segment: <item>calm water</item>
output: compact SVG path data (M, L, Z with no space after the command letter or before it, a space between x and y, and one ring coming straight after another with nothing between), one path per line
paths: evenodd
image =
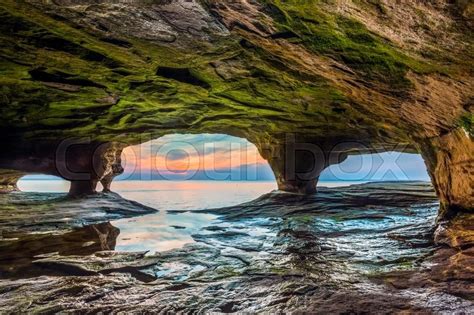
M241 182L211 181L118 181L113 184L113 190L125 198L136 201L159 210L156 214L147 215L136 218L111 221L112 225L120 229L120 233L115 249L119 251L148 251L152 253L181 247L185 244L194 242L192 235L199 232L213 221L219 218L215 215L206 213L186 212L186 210L199 210L233 206L256 199L260 196L276 189L276 183L272 181ZM51 180L24 180L19 182L19 187L22 191L51 192L66 192L69 186L68 182ZM345 182L321 182L319 186L335 187L355 184L363 182ZM177 212L168 210L184 210L184 212Z

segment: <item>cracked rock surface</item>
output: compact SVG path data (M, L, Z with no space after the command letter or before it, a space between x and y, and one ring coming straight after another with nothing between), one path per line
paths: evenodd
M4 312L193 312L271 312L360 313L471 313L474 309L473 266L472 228L456 228L457 236L445 235L461 244L456 248L435 244L431 237L438 205L432 187L424 183L374 183L358 186L322 189L317 197L303 196L273 192L247 204L208 211L220 216L193 236L194 242L183 247L159 253L131 252L114 252L113 247L120 232L109 223L99 223L59 233L35 235L20 226L15 238L5 235L1 242L2 264L0 287L0 306ZM472 224L473 217L462 217L464 224ZM19 265L29 266L20 270ZM37 206L30 204L31 211ZM460 243L462 237L467 241Z

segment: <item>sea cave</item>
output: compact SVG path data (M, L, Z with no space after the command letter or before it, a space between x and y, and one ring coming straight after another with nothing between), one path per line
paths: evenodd
M0 9L0 146L0 313L184 313L469 314L474 312L474 36L474 4L469 1L398 1L168 0L109 1L105 0L3 0ZM420 177L387 175L387 164Z

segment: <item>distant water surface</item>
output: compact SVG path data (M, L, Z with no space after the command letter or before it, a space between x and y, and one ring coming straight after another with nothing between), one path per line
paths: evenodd
M112 186L113 190L121 195L125 198L134 200L154 208L166 210L195 210L215 208L237 205L237 204L250 201L277 188L275 181L115 181ZM69 188L69 182L60 180L21 180L19 183L20 190L27 192L67 192ZM368 181L321 181L318 186L333 187L349 186L355 184L361 184Z
M192 236L218 218L215 214L192 212L168 212L168 210L200 210L233 206L256 199L262 195L277 189L275 181L267 181L241 182L235 181L115 181L112 186L113 190L125 198L136 201L159 210L157 213L130 219L119 219L110 223L121 230L115 249L119 251L147 251L151 253L179 248L188 243L194 243ZM57 180L24 180L19 182L19 188L23 191L48 192L67 192L69 186L68 182ZM320 186L332 187L347 186L364 182L340 181L338 182L320 182Z

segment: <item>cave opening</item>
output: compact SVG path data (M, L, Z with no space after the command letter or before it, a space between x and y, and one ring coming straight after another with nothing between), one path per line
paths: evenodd
M23 176L19 179L17 185L19 190L23 192L28 192L51 193L67 193L70 188L70 182L59 177L51 175L37 174L31 174Z
M262 158L255 145L245 139L223 134L170 134L156 139L144 142L138 145L125 148L122 153L122 165L125 171L115 179L120 180L204 180L227 181L269 181L274 180L273 174L266 160Z
M265 183L263 190L255 189L262 194L276 189L274 172L267 160L263 158L255 145L246 139L222 134L171 134L124 148L121 154L121 162L123 173L114 178L114 191L118 192L136 189L151 182L161 186L173 186L173 189L204 188L206 183L216 182L221 186L231 182L235 188L245 183L250 187ZM346 186L352 184L377 181L430 181L426 166L421 155L394 151L378 153L349 155L343 162L328 166L321 172L317 186ZM27 192L67 192L70 186L69 182L57 176L37 174L27 174L18 181L18 189ZM99 180L97 190L102 191L104 187Z
M430 178L424 161L421 155L396 151L389 151L380 153L349 155L343 162L329 166L322 172L319 178L318 186L331 186L336 182L359 183L363 182L388 181L418 181L429 182Z
M139 200L147 205L157 204L173 209L182 207L187 208L203 208L228 206L252 200L277 188L272 170L267 162L260 154L255 145L246 139L224 134L206 134L169 134L153 140L143 141L141 144L124 148L121 157L121 164L124 170L119 176L115 177L111 189L128 199Z

